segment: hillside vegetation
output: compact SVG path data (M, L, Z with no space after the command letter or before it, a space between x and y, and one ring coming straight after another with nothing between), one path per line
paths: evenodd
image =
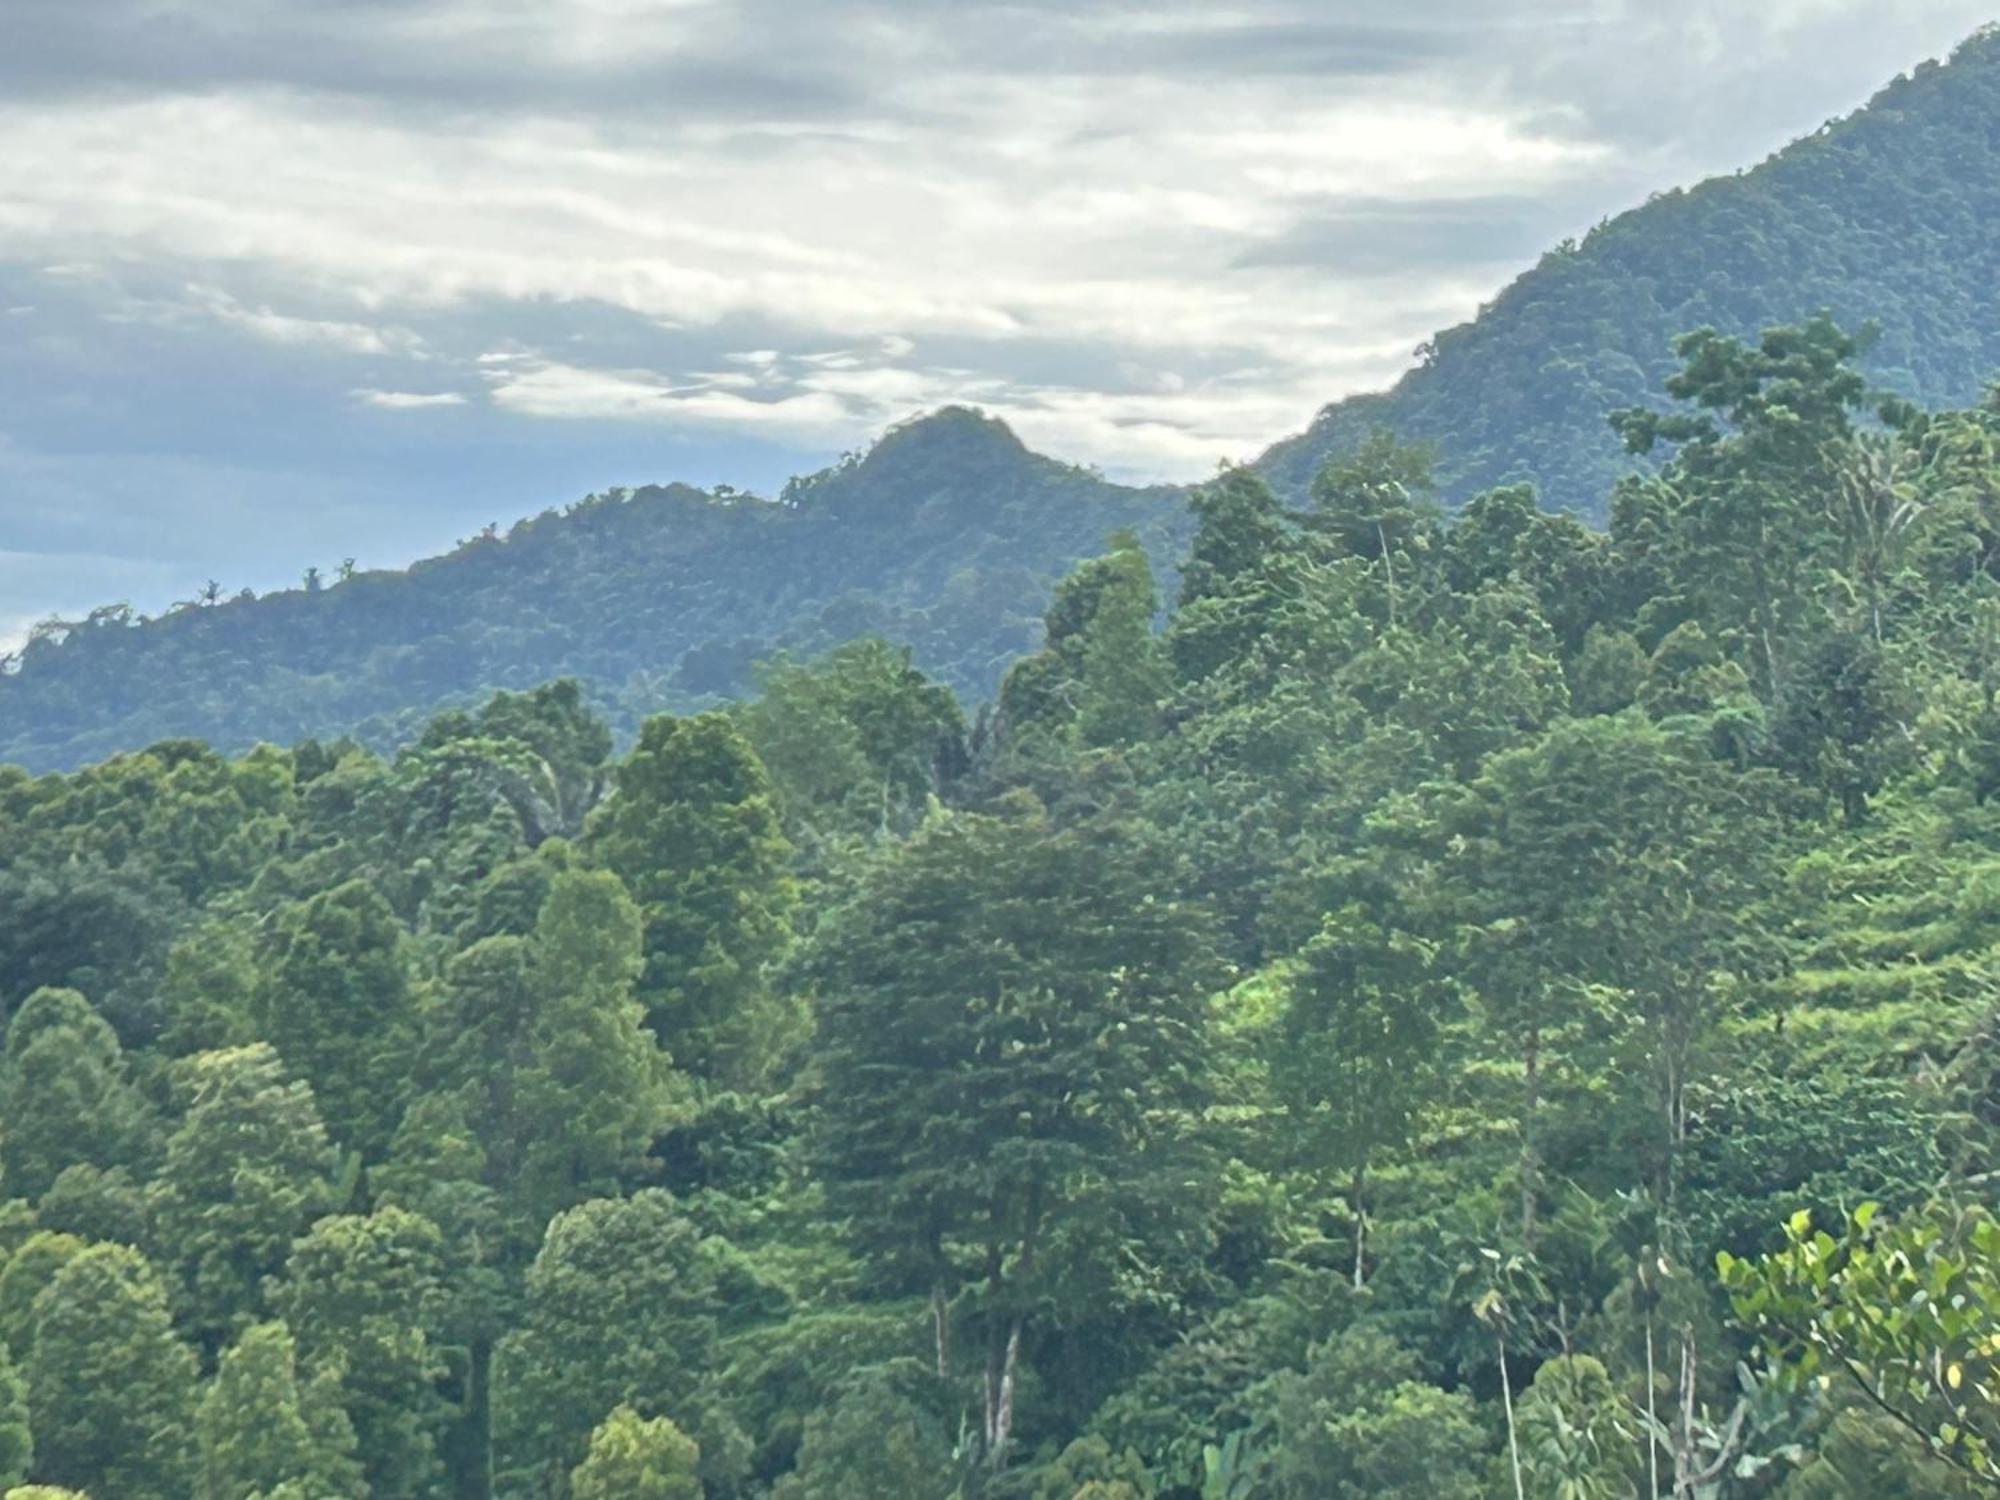
M647 712L695 708L743 693L751 660L782 649L809 654L873 633L910 645L920 666L969 699L989 697L1007 661L1033 644L1052 581L1121 526L1136 526L1163 566L1179 558L1184 490L1132 490L1028 452L1001 423L952 408L893 432L869 453L790 485L779 501L672 486L613 492L482 537L406 571L323 578L261 599L201 596L150 621L114 605L76 622L50 621L0 676L0 763L63 769L167 736L197 736L223 749L347 733L379 748L406 741L437 708L572 675L625 738ZM1280 494L1297 503L1328 458L1360 448L1377 429L1435 448L1440 498L1451 508L1501 481L1533 480L1545 504L1603 521L1614 480L1635 466L1604 413L1660 400L1676 333L1706 325L1743 337L1829 309L1844 326L1879 325L1861 366L1875 384L1930 406L1970 403L2000 364L2000 32L1987 32L1754 170L1665 195L1549 255L1469 324L1444 332L1396 389L1329 406L1306 434L1276 445L1257 466Z
M990 695L1006 662L1033 643L1053 579L1123 525L1162 539L1184 515L1179 491L1130 489L1028 452L1002 423L952 407L892 432L868 453L789 485L780 500L675 485L604 494L467 541L451 554L399 571L309 577L303 587L260 597L198 599L148 621L121 607L42 627L0 679L0 763L59 768L166 737L199 737L226 749L346 732L383 747L408 739L439 706L568 675L587 683L594 702L628 735L646 712L742 694L754 659L781 649L810 653L871 633L908 643L926 668L970 698Z
M1603 520L1605 497L1630 462L1601 420L1606 410L1653 401L1673 366L1672 337L1703 325L1744 337L1827 310L1850 328L1874 319L1880 334L1862 364L1873 381L1923 404L1955 404L1973 400L2000 368L2000 145L2000 28L1967 41L1947 64L1928 63L1884 89L1869 105L1745 172L1664 194L1550 253L1466 324L1439 334L1395 389L1328 405L1305 433L1275 446L1260 465L1280 492L1300 496L1321 463L1381 427L1437 447L1442 494L1453 504L1502 481L1532 479L1549 505Z
M1503 487L1445 517L1421 452L1376 439L1324 467L1301 504L1237 469L1198 489L1167 618L1146 548L1129 530L1067 574L981 723L898 647L866 640L761 668L756 695L725 711L647 718L628 751L567 681L440 714L395 754L309 739L232 756L181 738L66 774L0 773L0 1492L28 1479L106 1500L901 1500L1866 1500L1993 1495L2000 1482L2000 1228L1990 1210L2000 1111L2000 397L1963 409L1871 408L1850 337L1822 320L1743 341L1691 335L1663 406L1615 422L1663 470L1617 488L1602 532ZM796 508L845 503L839 474ZM585 524L638 524L612 503Z

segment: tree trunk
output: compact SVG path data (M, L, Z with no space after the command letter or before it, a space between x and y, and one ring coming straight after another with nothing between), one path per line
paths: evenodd
M989 1389L992 1394L988 1438L988 1464L996 1473L1004 1466L1006 1449L1011 1436L1016 1384L1016 1375L1023 1320L1017 1315L1010 1324L998 1368L997 1381L989 1378Z
M1697 1367L1692 1325L1683 1325L1681 1340L1680 1401L1679 1421L1675 1435L1674 1460L1674 1500L1696 1500L1696 1476L1693 1450Z
M1649 1500L1656 1500L1659 1495L1658 1428L1656 1409L1656 1376L1653 1320L1649 1310L1645 1327L1645 1344L1647 1379L1647 1411L1648 1415L1647 1440L1649 1479Z
M949 1379L951 1354L951 1333L949 1319L949 1301L944 1283L940 1278L933 1286L931 1304L934 1323L937 1374L941 1380Z
M1512 1479L1516 1500L1525 1500L1525 1495L1507 1364L1504 1334L1495 1337L1498 1352L1501 1388L1508 1440Z
M1537 1146L1537 1116L1539 1096L1539 1067L1540 1033L1537 1025L1529 1027L1524 1048L1524 1094L1520 1166L1523 1247L1532 1251L1536 1230L1539 1160Z
M1364 1205L1365 1162L1356 1166L1352 1186L1352 1205L1355 1221L1352 1284L1355 1291L1363 1288L1366 1243L1367 1217Z
M474 1338L467 1351L467 1366L460 1413L445 1437L444 1455L455 1500L492 1500L492 1429L490 1387L492 1339L482 1336Z

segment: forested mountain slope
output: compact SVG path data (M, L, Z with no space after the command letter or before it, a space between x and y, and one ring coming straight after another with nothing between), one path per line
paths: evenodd
M998 421L950 408L895 430L870 452L788 486L779 502L673 485L603 495L480 538L404 572L366 573L267 596L186 605L144 622L120 607L42 629L0 676L0 763L61 768L172 736L197 736L225 749L349 732L379 746L407 739L436 707L562 675L576 677L622 735L650 710L692 707L745 691L752 660L782 649L810 652L873 632L911 647L917 664L969 697L990 695L1005 661L1034 644L1053 579L1121 527L1136 526L1159 564L1173 562L1187 533L1178 489L1130 490L1029 451ZM1661 399L1674 334L1704 325L1747 334L1828 307L1849 327L1874 319L1882 334L1863 366L1873 382L1934 405L1970 402L2000 364L2000 31L1884 90L1871 105L1747 173L1664 196L1548 256L1471 323L1439 335L1426 362L1390 392L1342 401L1257 465L1283 496L1300 500L1326 458L1359 449L1377 428L1436 446L1440 498L1452 506L1509 476L1534 480L1545 504L1603 519L1612 482L1634 465L1604 414Z
M2000 398L1954 412L1871 406L1844 333L1820 320L1744 343L1704 333L1685 341L1674 417L1620 419L1634 441L1669 444L1661 476L1622 484L1602 532L1501 488L1449 516L1422 500L1422 455L1374 442L1288 506L1252 470L1228 470L1189 497L1192 537L1170 602L1130 536L1070 570L982 725L884 641L778 666L727 710L649 718L626 750L563 681L440 714L395 754L309 740L232 757L178 740L62 774L0 767L0 1496L139 1500L1979 1500L2000 1488L2000 624Z
M1389 392L1355 397L1325 407L1306 433L1274 446L1260 466L1281 492L1300 495L1324 459L1385 426L1404 440L1436 444L1443 492L1453 502L1510 479L1532 479L1549 505L1602 519L1610 482L1630 466L1602 413L1654 399L1673 364L1671 337L1704 324L1741 336L1827 310L1849 327L1876 319L1882 336L1863 366L1882 385L1928 405L1971 401L2000 367L2000 93L2000 29L1966 41L1948 64L1929 63L1884 89L1869 105L1745 172L1662 195L1545 256L1470 322L1437 335L1422 362Z
M199 737L227 749L352 731L377 744L404 739L439 705L489 691L568 675L583 680L621 731L646 712L744 691L752 659L783 649L813 651L872 632L910 645L919 663L967 695L990 694L1003 664L1035 641L1052 580L1121 527L1138 527L1162 552L1167 531L1185 525L1180 491L1129 489L1027 451L1004 425L963 409L946 409L893 431L868 453L789 485L780 501L672 485L591 498L561 512L548 512L400 572L367 572L266 596L188 605L146 622L119 608L37 634L0 682L0 762L56 768L168 737Z

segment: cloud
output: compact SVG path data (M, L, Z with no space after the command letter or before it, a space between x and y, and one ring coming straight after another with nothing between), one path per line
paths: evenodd
M381 409L398 411L466 405L467 397L455 392L424 393L368 389L357 389L352 394L361 404Z

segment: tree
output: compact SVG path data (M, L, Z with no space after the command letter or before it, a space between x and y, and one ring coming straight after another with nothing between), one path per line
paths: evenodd
M1311 1172L1326 1171L1346 1186L1355 1223L1353 1285L1364 1284L1368 1167L1378 1151L1403 1145L1424 1098L1448 990L1436 967L1437 946L1417 935L1383 928L1357 905L1328 917L1319 936L1304 949L1280 1021L1272 1031L1269 1063L1275 1087L1290 1113L1291 1146Z
M337 1163L307 1084L292 1080L270 1045L197 1054L175 1065L187 1111L167 1142L163 1166L149 1193L161 1257L176 1274L178 1299L186 1309L186 1322L212 1350L262 1312L264 1279L282 1268L294 1237L337 1200Z
M571 1500L701 1500L704 1489L698 1476L699 1447L665 1416L647 1421L628 1405L620 1405L592 1432L586 1457L571 1474Z
M1598 1359L1571 1353L1542 1363L1518 1407L1522 1467L1528 1494L1538 1500L1622 1500L1634 1494L1640 1449L1624 1400Z
M82 1162L105 1167L132 1161L145 1124L142 1102L130 1083L125 1056L113 1028L75 990L43 988L30 995L8 1024L4 1064L0 1064L0 1097L6 1104L5 1126L0 1128L0 1163L10 1192L33 1199L39 1197L65 1168Z
M1427 552L1438 543L1442 516L1432 496L1434 456L1429 448L1400 445L1387 430L1377 430L1354 452L1331 456L1313 480L1310 526L1333 540L1343 555L1359 558L1382 571L1386 621L1393 626L1398 620L1398 569L1402 570L1405 588L1414 569L1412 555Z
M370 1214L324 1217L293 1245L282 1280L272 1286L271 1306L295 1333L300 1366L308 1382L333 1386L354 1427L359 1461L371 1495L435 1494L442 1478L437 1449L439 1433L449 1415L437 1391L446 1368L432 1335L441 1314L443 1246L435 1225L399 1207L382 1207Z
M355 879L314 896L278 916L252 1011L257 1035L274 1046L292 1072L310 1083L329 1132L341 1146L374 1158L386 1147L402 1106L416 1019L403 931L387 901L367 881Z
M1205 1093L1203 993L1214 970L1202 913L1158 894L1173 887L1172 869L1134 831L1111 822L1057 829L1034 807L1014 807L1008 817L940 816L880 867L825 929L811 965L822 1022L815 1155L835 1209L882 1277L931 1292L940 1375L953 1369L949 1306L961 1287L976 1283L985 1330L983 1447L991 1465L1003 1463L1013 1420L1019 1354L1029 1316L1051 1296L1042 1257L1090 1224L1111 1231L1176 1153L1176 1111L1198 1107Z
M202 1474L200 1500L260 1500L268 1495L297 1494L301 1500L341 1500L362 1495L359 1467L354 1460L355 1433L339 1403L338 1371L326 1370L314 1379L300 1380L292 1334L282 1322L249 1326L223 1357L198 1411Z
M493 1348L520 1290L520 1279L550 1217L597 1193L611 1193L644 1168L648 1147L677 1115L677 1082L632 990L643 959L640 917L616 875L558 867L535 904L529 935L482 938L450 960L427 1042L432 1089L413 1103L396 1142L396 1157L380 1175L388 1197L436 1216L449 1235L454 1261L454 1323L466 1353L464 1421L454 1441L475 1456L491 1451L487 1397Z
M1016 662L1003 683L998 706L1013 733L1050 735L1093 748L1130 745L1150 736L1172 683L1163 645L1152 630L1159 602L1152 572L1136 535L1128 530L1113 534L1108 554L1081 564L1058 585L1045 618L1043 649Z
M10 1355L0 1347L0 1487L13 1487L25 1482L33 1466L34 1449L25 1381Z
M646 722L638 745L616 771L616 793L592 820L585 840L592 855L620 877L638 904L645 926L645 967L641 986L649 1023L669 1052L708 1074L755 1076L774 1040L765 1033L772 1006L764 974L783 950L794 893L787 845L767 774L741 733L721 714L689 718L657 717Z
M1614 414L1613 423L1633 453L1649 453L1660 440L1680 445L1667 477L1674 505L1676 572L1713 626L1746 630L1754 644L1755 679L1766 698L1785 689L1789 640L1806 620L1817 565L1834 550L1828 514L1839 510L1833 469L1852 444L1852 413L1866 399L1866 382L1850 365L1872 335L1849 336L1824 314L1801 325L1768 329L1754 345L1703 328L1674 341L1683 368L1666 383L1669 393L1704 413L1666 415L1643 407Z
M1104 1437L1093 1434L1072 1441L1038 1476L1033 1500L1151 1500L1155 1492L1154 1479L1143 1460L1130 1449L1115 1453Z
M1842 1382L1876 1410L1905 1428L1939 1458L1989 1485L2000 1483L2000 1342L2000 1223L1985 1209L1938 1205L1891 1222L1871 1202L1856 1209L1840 1240L1815 1227L1804 1209L1786 1222L1784 1247L1754 1261L1718 1254L1718 1271L1739 1319L1758 1335L1797 1383L1823 1376Z
M1286 1372L1272 1378L1261 1398L1271 1414L1272 1444L1258 1464L1272 1500L1472 1500L1483 1492L1477 1476L1484 1443L1470 1398L1461 1393L1447 1393L1420 1381L1413 1357L1378 1329L1358 1324L1313 1351L1303 1372Z
M904 1361L855 1371L846 1379L831 1405L808 1418L795 1469L777 1481L772 1500L875 1500L892 1495L913 1497L950 1494L956 1471L948 1432L934 1405L935 1390L920 1365Z
M1242 656L1264 632L1285 595L1275 582L1297 545L1281 504L1264 479L1248 468L1231 468L1194 493L1189 502L1196 519L1196 531L1183 564L1177 605L1166 638L1176 675L1183 684L1199 683Z
M616 1185L620 1171L639 1162L670 1117L669 1061L648 1029L633 990L644 964L640 913L616 876L602 871L568 871L554 878L533 929L528 980L537 1001L525 1038L531 1062L517 1081L521 1106L517 1147L522 1179L519 1190L532 1216L544 1222L557 1210Z
M99 1245L78 1252L37 1299L33 1345L27 1368L30 1416L39 1478L121 1500L186 1500L195 1476L194 1400L196 1375L195 1355L175 1335L161 1283L138 1251L123 1246Z
M565 1473L582 1459L591 1432L607 1411L627 1403L645 1418L664 1416L698 1427L697 1390L712 1358L717 1308L714 1266L701 1232L668 1192L648 1188L624 1199L593 1200L555 1216L527 1278L521 1323L496 1356L495 1394L506 1469L526 1475Z
M1688 1129L1688 1090L1704 1032L1714 1013L1719 975L1762 963L1744 925L1750 901L1769 876L1768 794L1759 778L1736 776L1681 739L1633 714L1563 721L1534 743L1492 757L1468 789L1442 792L1424 840L1437 863L1439 914L1461 937L1463 966L1491 1025L1511 1042L1522 1069L1520 1120L1523 1242L1532 1249L1540 1184L1540 1111L1547 1045L1560 1031L1581 1025L1603 1032L1620 1020L1638 1025L1652 1094L1651 1177L1663 1200L1669 1200ZM1624 1018L1603 1013L1613 999L1632 1007Z
M956 697L912 665L910 650L870 637L845 644L815 661L797 661L782 655L759 664L756 671L757 698L738 707L733 715L768 771L784 808L787 829L794 842L829 833L876 834L907 831L930 797L941 793L967 770L967 724Z
M86 1241L74 1234L39 1230L29 1236L0 1267L0 1333L14 1359L25 1359L32 1347L36 1300L58 1273L86 1247Z

